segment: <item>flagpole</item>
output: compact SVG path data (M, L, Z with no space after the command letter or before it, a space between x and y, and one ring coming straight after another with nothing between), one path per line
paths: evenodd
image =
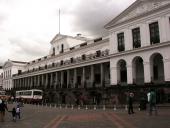
M60 8L59 10L59 35L60 33Z

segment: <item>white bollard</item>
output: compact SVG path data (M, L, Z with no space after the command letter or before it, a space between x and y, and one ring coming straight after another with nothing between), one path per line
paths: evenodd
M88 110L87 104L85 109Z
M57 108L57 105L55 103L55 108Z
M114 111L118 110L117 109L115 104L114 107Z
M96 110L96 105L94 105L94 110Z
M125 106L125 110L127 111L128 110L128 106L126 104Z
M52 107L50 103L50 109Z
M46 106L47 108L47 103Z
M80 105L78 105L78 109L80 109Z
M71 109L74 109L74 107L75 106L71 105Z
M104 104L103 106L103 110L106 110L106 108Z
M61 103L59 108L62 109Z

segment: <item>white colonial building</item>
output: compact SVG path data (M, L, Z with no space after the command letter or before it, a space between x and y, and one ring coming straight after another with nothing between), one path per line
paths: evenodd
M25 67L24 67L26 64L26 62L15 61L9 60L6 62L5 63L2 68L3 68L3 74L2 72L3 80L3 89L6 90L11 90L13 87L13 81L12 77L14 74L18 74L23 70L24 70Z
M158 99L160 102L164 100L169 101L170 99L170 95L167 88L170 84L170 55L170 0L137 0L124 11L105 26L105 27L110 33L109 37L91 40L80 36L73 37L60 34L57 34L51 42L50 54L44 57L28 62L21 72L13 76L14 91L15 90L35 88L39 88L44 90L44 98L52 102L54 101L62 103L70 104L76 100L76 103L79 104L80 100L87 104L94 103L100 104L101 103L107 104L108 103L123 103L125 100L125 92L131 89L136 93L136 97L139 97L141 93L146 93L147 89L153 87L157 89Z

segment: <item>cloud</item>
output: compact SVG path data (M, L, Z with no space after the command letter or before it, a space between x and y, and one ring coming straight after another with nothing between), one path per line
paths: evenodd
M59 24L58 15L58 11L60 7L61 13L61 33L70 35L75 36L78 32L85 36L90 37L99 36L108 34L107 31L102 27L106 24L111 20L119 13L133 2L136 0L107 0L109 1L103 0L75 0L71 1L61 0L0 0L0 51L1 53L0 58L0 62L4 62L8 59L11 59L21 61L30 61L37 58L47 55L49 52L50 46L50 42L54 36L58 33Z

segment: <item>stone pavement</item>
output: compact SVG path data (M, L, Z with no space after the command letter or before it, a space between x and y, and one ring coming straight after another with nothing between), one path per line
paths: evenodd
M135 110L135 114L131 115L126 114L128 112L123 109L119 109L115 111L110 109L106 109L105 111L101 109L93 110L78 109L64 108L60 109L60 108L41 106L29 105L26 104L22 109L21 119L14 122L12 120L11 113L7 112L6 113L5 122L0 122L0 128L170 128L170 108L164 108L159 109L158 114L158 116L152 115L153 116L148 116L146 111L141 111ZM11 108L15 105L8 105L9 109L13 109Z

